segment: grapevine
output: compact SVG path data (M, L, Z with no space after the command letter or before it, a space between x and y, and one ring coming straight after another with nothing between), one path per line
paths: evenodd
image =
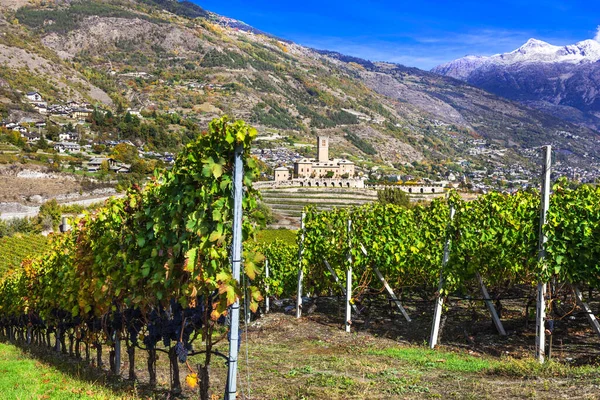
M178 156L172 169L155 175L145 188L132 187L124 198L109 200L101 209L75 221L73 231L55 237L45 255L24 262L21 270L14 271L0 282L0 330L11 339L21 338L50 345L50 332L57 337L56 347L66 351L66 338L73 340L76 336L86 344L86 358L89 358L89 345L97 348L97 365L101 364L101 348L103 344L111 346L111 366L116 373L119 367L113 358L120 338L126 338L128 352L134 352L137 345L149 352L151 382L155 378L154 363L157 350L169 352L173 371L178 371L177 363L186 361L194 339L201 330L209 353L212 345L212 331L219 317L227 313L227 308L243 293L230 271L229 248L231 244L233 161L236 146L243 146L245 196L243 203L245 215L249 215L256 206L256 192L252 187L252 181L258 173L256 162L250 155L250 143L258 133L242 121L231 122L224 117L211 122L207 131L186 146ZM244 271L250 280L257 278L262 256L248 248L244 253ZM261 297L256 286L249 286L250 308L256 310ZM245 217L242 228L244 239L253 237L253 224ZM178 374L173 374L172 390L180 390Z

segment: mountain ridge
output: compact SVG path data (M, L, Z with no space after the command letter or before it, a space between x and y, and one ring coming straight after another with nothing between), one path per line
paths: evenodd
M8 86L0 90L11 102L4 105L6 115L25 107L21 93L36 89L49 99L68 100L70 96L92 99L71 77L77 77L103 91L109 100L103 105L116 111L129 109L148 115L157 110L174 113L203 125L223 112L249 120L267 134L284 136L290 142L311 143L318 134L331 135L332 153L349 157L367 168L379 164L408 174L421 168L428 171L461 170L454 161L464 158L475 168L486 165L503 166L530 162L529 149L549 142L564 150L562 160L567 163L584 164L600 152L596 133L493 95L464 82L417 69L394 64L369 61L323 50L319 51L263 34L246 24L204 10L206 15L192 18L172 12L148 1L84 1L60 5L26 7L5 13L6 23L0 25L0 44L45 60L56 69L41 70L42 82L28 68L24 78L16 79L15 68L7 63L4 75L0 74ZM504 149L493 159L473 148L483 138L489 147ZM367 142L377 151L374 155L365 154L349 137ZM181 134L172 126L165 126L175 144ZM131 137L138 143L145 143L146 137ZM127 132L109 132L124 138Z
M461 80L503 97L520 102L536 109L559 116L563 120L600 131L600 43L591 39L578 42L572 45L556 46L534 39L529 39L525 44L512 52L485 57L479 56L468 56L434 67L431 72Z

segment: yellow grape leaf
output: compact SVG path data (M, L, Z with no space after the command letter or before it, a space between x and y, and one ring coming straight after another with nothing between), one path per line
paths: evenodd
M236 298L236 295L234 286L225 283L220 285L219 290L219 294L226 294L227 303L227 307L228 306L234 303Z
M194 271L195 263L196 265L197 253L198 248L191 248L186 254L186 259L184 263L184 270L190 273Z
M254 313L256 313L258 309L258 303L254 301L251 301L250 304L250 310Z
M188 374L186 377L186 383L191 389L195 389L198 385L198 377L196 373L191 373L193 374Z
M254 261L255 263L259 263L263 262L266 258L262 253L257 252L255 253L254 254Z
M220 282L224 282L229 280L230 278L231 280L231 276L229 273L222 271L220 272L218 272L216 276L216 281Z
M251 286L253 287L250 287L251 296L254 301L261 301L264 299L260 291L257 287Z
M220 178L223 173L223 166L219 164L216 163L212 165L212 173L215 178Z
M219 309L222 308L219 306L212 311L210 316L212 320L217 320L223 313L223 311Z
M244 266L244 270L246 274L251 280L255 279L258 272L258 269L256 265L252 262L246 262Z
M249 127L248 131L248 135L253 139L258 136L258 131L254 128L253 127Z
M213 231L210 236L209 239L210 242L214 242L222 239L223 235L219 232L217 231Z

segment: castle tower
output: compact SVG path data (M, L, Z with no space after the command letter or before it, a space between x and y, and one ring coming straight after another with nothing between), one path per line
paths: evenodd
M317 161L323 163L325 163L329 161L328 154L328 150L329 138L325 136L319 136L317 145L318 150L318 154Z

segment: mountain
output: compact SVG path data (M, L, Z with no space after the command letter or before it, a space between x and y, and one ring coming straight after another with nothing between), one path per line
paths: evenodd
M567 121L596 130L600 130L600 43L594 40L584 40L573 45L557 46L535 39L530 39L522 46L513 52L486 57L469 56L435 67L432 72L462 80L500 96L517 101L537 109L554 115Z
M451 170L462 171L465 164L472 168L510 168L515 165L534 166L539 156L534 149L549 142L556 146L560 160L566 165L590 165L600 153L600 143L596 132L489 93L470 84L429 72L388 63L376 63L332 52L314 50L264 33L240 21L220 16L187 1L162 0L62 1L31 4L14 0L0 0L0 115L7 121L36 117L24 94L36 90L51 104L74 100L88 102L105 111L109 121L129 110L141 117L141 126L134 129L125 124L116 123L107 127L97 121L84 127L94 136L126 139L154 150L176 149L194 133L189 122L203 126L211 119L224 113L247 120L258 127L265 140L256 144L261 147L285 145L295 152L311 154L310 146L318 134L330 135L333 156L347 156L365 170L377 166L416 176L435 176Z

